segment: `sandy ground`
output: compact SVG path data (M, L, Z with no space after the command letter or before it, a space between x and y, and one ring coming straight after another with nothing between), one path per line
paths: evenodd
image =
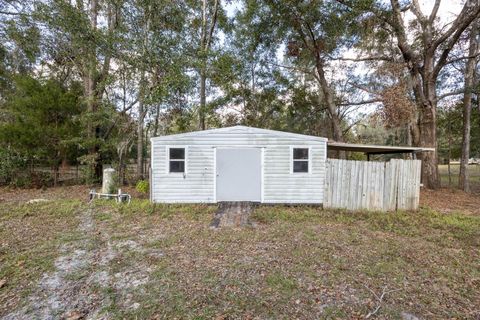
M140 244L132 240L112 240L110 234L98 227L93 219L94 209L90 207L79 216L80 222L77 230L84 236L79 240L64 244L60 249L61 255L55 260L55 270L42 276L23 307L6 315L1 318L5 320L30 319L66 319L70 320L85 319L111 319L107 308L113 303L107 289L112 288L121 294L115 298L127 309L135 309L140 306L139 302L132 301L128 291L137 287L144 285L148 282L151 269L141 263L130 265L128 269L120 270L113 268L114 261L127 251L132 250L152 255L161 258L163 253L152 249L148 250L143 248ZM50 192L33 192L30 196L55 196Z
M22 203L36 199L54 200L61 199L75 199L87 201L90 189L95 189L100 192L101 186L95 186L79 185L77 186L68 186L40 189L20 189L0 187L0 203ZM148 196L140 194L132 187L123 187L122 192L130 193L135 198L148 198Z
M126 310L130 309L134 310L142 307L141 301L135 301L131 292L147 284L153 270L139 259L137 263L118 267L116 261L130 252L136 252L162 260L163 252L146 246L138 239L118 239L109 234L107 230L99 227L94 218L95 210L91 206L79 215L80 222L76 230L83 235L81 239L64 244L60 249L61 255L55 260L53 272L44 273L22 307L5 315L2 319L8 320L21 319L112 319L116 317L108 312L110 304L120 305ZM480 195L445 189L434 191L422 190L421 204L447 214L453 212L462 211L475 215L480 215ZM22 203L36 199L54 200L59 199L86 199L90 188L86 186L73 186L41 190L14 190L4 189L0 190L0 202ZM109 291L113 288L116 293L113 301ZM127 192L135 192L130 188Z

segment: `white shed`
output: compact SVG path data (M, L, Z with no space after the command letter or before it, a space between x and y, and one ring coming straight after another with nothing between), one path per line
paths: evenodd
M324 197L324 185L327 144L326 138L241 126L232 127L155 137L151 139L151 198L152 202L171 203L214 203L224 201L249 201L263 203L299 203L322 204Z

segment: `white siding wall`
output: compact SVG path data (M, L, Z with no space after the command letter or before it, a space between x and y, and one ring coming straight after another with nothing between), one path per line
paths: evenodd
M214 151L213 147L188 145L186 152L186 174L178 173L168 173L168 166L167 155L168 157L167 145L152 143L153 156L152 167L152 201L157 202L214 202Z
M263 203L323 203L323 197L326 155L326 140L305 136L288 135L283 133L278 134L266 132L259 133L258 129L242 127L238 129L206 131L201 133L177 137L171 136L152 138L152 200L156 202L215 202L215 148L228 147L257 147L264 148L263 187ZM309 146L311 154L311 173L291 173L291 150L293 146ZM186 146L186 174L168 173L167 146Z
M264 153L264 203L323 203L323 197L326 154L325 145L319 144L310 144L307 142L301 143L293 141L288 142L293 146L311 146L311 162L310 166L311 172L307 173L291 173L291 149L290 145L279 145L266 147Z

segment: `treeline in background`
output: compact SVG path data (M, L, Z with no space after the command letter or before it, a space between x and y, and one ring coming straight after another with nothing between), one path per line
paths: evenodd
M0 184L24 187L52 185L67 180L83 183L97 183L106 164L117 168L121 182L131 183L148 178L149 137L239 124L327 137L332 140L359 143L437 147L437 152L423 154L422 182L426 187L437 188L443 182L467 191L480 185L480 170L474 164L480 156L480 110L478 72L480 2L469 0L453 4L449 1L424 1L328 0L322 1L228 0L42 0L34 1L0 0ZM351 153L330 155L360 160L364 155ZM440 179L449 171L449 179Z

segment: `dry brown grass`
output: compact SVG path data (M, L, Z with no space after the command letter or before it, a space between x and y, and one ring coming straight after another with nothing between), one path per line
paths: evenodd
M135 201L129 206L100 202L94 205L95 233L100 240L94 246L115 248L115 254L104 269L89 268L87 273L72 275L81 279L95 272L104 271L110 275L109 280L100 287L92 287L90 294L104 296L106 303L100 313L110 318L245 319L286 318L363 318L379 304L372 291L379 295L384 290L396 290L386 295L377 314L380 318L396 319L403 311L424 318L475 318L480 316L480 270L478 266L480 239L480 216L453 210L446 214L424 207L418 213L404 212L395 213L330 211L306 207L262 207L257 209L253 219L259 223L256 228L212 230L208 227L214 207L201 205L179 206L152 205L144 201ZM76 228L78 209L86 205L73 201L56 201L37 205L35 210L12 204L0 216L3 243L1 256L0 277L7 280L7 285L0 289L0 305L15 308L24 303L29 291L34 291L40 274L50 272L61 242L74 243L79 235ZM25 271L18 276L12 266L16 266L17 255L35 257L24 265ZM29 229L34 237L23 237ZM28 281L21 277L31 271ZM9 310L2 308L0 316ZM50 235L41 240L41 234Z
M0 314L4 313L25 302L27 296L35 287L40 276L54 268L54 260L59 254L58 250L61 244L78 239L82 236L75 230L78 223L77 216L84 206L81 202L73 200L66 201L29 204L0 204L0 280L4 280L4 284L0 290Z
M480 216L480 194L472 193L467 193L457 189L442 188L438 190L422 190L421 195L421 204L429 207L437 211L444 213L460 212Z

